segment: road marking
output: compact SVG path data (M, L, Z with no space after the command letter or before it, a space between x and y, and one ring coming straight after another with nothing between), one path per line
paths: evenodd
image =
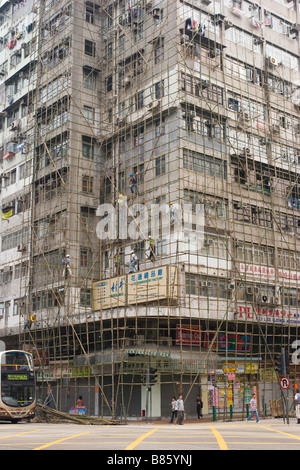
M210 426L210 428L214 435L217 441L220 448L220 450L229 450L225 441L219 432L212 426Z
M78 434L65 438L60 439L49 443L41 446L34 449L32 450L40 450L46 448L64 441L78 437L83 435L90 434L90 432L91 431L79 434Z
M26 434L33 433L41 431L39 428L38 430L25 432L20 433L16 434L8 435L9 436L4 436L0 437L0 439L4 439L20 436Z
M146 438L154 433L163 426L159 426L154 429L141 436L132 443L125 448L125 450L132 450Z
M270 428L266 428L268 427L264 428L264 429L279 433L290 437L294 439L300 440L300 437L298 436L297 436L287 433L280 431Z

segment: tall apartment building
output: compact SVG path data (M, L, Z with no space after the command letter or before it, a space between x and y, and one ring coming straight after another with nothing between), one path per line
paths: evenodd
M1 135L2 139L1 182L1 238L0 335L8 347L22 346L35 354L39 393L43 401L51 388L54 404L66 412L80 392L91 413L129 416L168 416L171 396L183 392L188 416L194 416L196 394L201 394L205 413L243 412L252 392L256 391L261 410L281 394L275 367L282 348L287 349L291 382L297 384L298 297L300 238L300 198L298 184L300 146L299 1L198 0L108 1L1 1L0 12ZM138 255L138 265L131 270L132 250ZM147 386L151 375L157 375L151 387ZM150 238L154 240L154 257L149 246ZM131 175L138 175L134 185Z

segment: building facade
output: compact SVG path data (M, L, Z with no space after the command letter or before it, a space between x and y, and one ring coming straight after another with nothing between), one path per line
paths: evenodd
M299 128L299 4L295 1L200 0L88 2L25 1L1 2L0 46L2 159L1 164L1 241L0 332L8 347L20 346L34 352L41 400L48 395L65 412L80 392L90 413L130 417L169 416L171 396L184 393L188 417L196 414L195 396L202 395L204 414L243 412L254 389L262 411L281 395L276 370L277 356L283 349L289 353L287 362L292 383L297 383L298 298L300 215L298 184L300 140ZM138 264L132 263L132 251L137 255ZM149 387L151 368L155 379Z

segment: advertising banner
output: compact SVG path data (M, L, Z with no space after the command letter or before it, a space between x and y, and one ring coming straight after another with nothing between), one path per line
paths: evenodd
M178 345L182 344L183 345L200 345L201 337L201 331L199 327L198 326L184 325L177 325L176 340L176 344Z

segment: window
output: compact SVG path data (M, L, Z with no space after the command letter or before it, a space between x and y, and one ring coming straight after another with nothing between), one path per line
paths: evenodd
M85 175L85 176L82 177L82 191L86 193L92 193L93 191L93 177Z
M183 155L183 167L190 170L209 176L227 179L227 169L226 162L218 158L213 157L208 155L201 154L197 152L185 149L184 148Z
M84 50L85 54L90 56L95 57L96 53L96 45L93 41L87 40L85 40L85 48Z
M92 296L91 293L91 289L82 288L80 291L80 306L87 307L91 307Z
M155 84L155 99L160 99L165 96L164 81L164 80L161 81Z
M138 172L138 183L143 183L144 181L144 164L139 164L139 165L134 167L133 170L133 174L137 174Z
M84 105L83 110L83 115L85 119L86 122L90 124L94 124L95 111L92 107Z
M155 175L158 176L159 176L165 173L166 171L166 164L165 155L158 157L155 159Z
M83 69L83 80L84 88L94 90L96 86L96 76L94 72L88 69Z
M91 24L94 24L94 11L92 7L90 7L86 6L86 21Z
M154 60L155 64L157 64L164 61L164 37L156 39L156 40L154 44Z
M124 35L120 35L119 40L119 53L123 52L125 47L125 35L123 34Z
M87 158L92 159L94 158L94 141L92 137L83 135L82 138L82 152L83 156Z
M111 92L112 91L113 83L112 75L110 75L110 76L106 78L106 90L107 92Z
M165 118L163 118L161 119L156 121L155 124L155 137L166 134L165 133Z
M80 210L80 225L82 229L91 231L93 227L94 219L96 210L94 208L88 207L81 207Z
M120 171L119 174L118 186L118 190L120 191L124 190L125 186L125 173L124 171Z
M186 294L189 295L196 295L197 293L197 277L195 274L187 273L186 272L185 279L185 284Z
M112 186L112 182L110 177L106 177L108 178L105 178L104 182L105 194L107 195L111 194Z
M230 298L230 292L228 288L228 279L212 278L208 278L200 275L199 280L199 295L204 296L210 298L221 298L225 299Z
M80 266L83 267L91 267L93 258L92 250L86 247L80 247Z

